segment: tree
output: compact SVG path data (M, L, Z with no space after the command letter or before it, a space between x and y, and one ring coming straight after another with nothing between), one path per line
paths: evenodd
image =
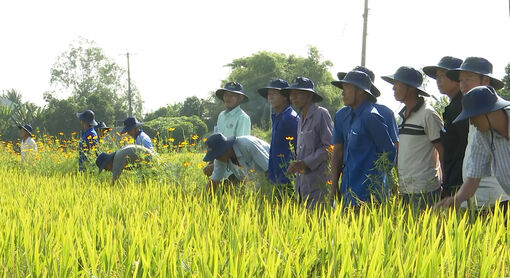
M506 84L505 85L504 88L499 91L500 96L507 100L510 100L510 64L509 62L505 69L506 74L502 81Z
M204 109L203 100L202 100L195 96L191 96L193 97L187 97L182 106L179 112L180 116L191 116L195 115L199 117L200 118L202 118L204 113Z
M50 83L54 90L45 94L45 99L49 102L57 96L70 97L69 102L77 105L78 110L91 109L95 112L98 119L104 121L108 124L112 124L115 120L124 119L127 115L127 76L126 71L110 58L105 55L103 50L92 41L81 38L72 43L69 50L61 54L51 69ZM138 90L134 84L131 84L132 90L134 94L134 101L135 115L141 118L142 112L142 101Z
M265 128L269 128L269 106L266 100L259 96L256 89L266 86L271 79L281 78L289 81L298 76L304 76L309 78L314 82L316 91L324 97L323 101L320 105L326 107L332 115L342 106L341 96L338 91L329 83L334 79L328 69L333 65L329 60L324 61L317 48L310 47L308 53L308 57L304 58L293 55L288 56L284 54L264 51L253 54L252 56L236 59L226 66L232 67L232 71L228 78L222 82L222 85L229 81L236 81L242 84L246 93L251 100L247 103L242 105L243 109L250 115L253 124ZM217 105L223 105L220 101Z

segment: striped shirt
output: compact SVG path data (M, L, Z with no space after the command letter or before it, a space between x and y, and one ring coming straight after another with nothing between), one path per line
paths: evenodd
M473 142L471 145L471 151L468 158L466 168L466 176L473 178L480 178L494 175L504 191L508 194L510 193L510 141L503 136L492 130L493 146L491 146L491 131L483 132L476 130L473 136ZM504 110L508 117L510 120L510 108L505 108ZM510 131L510 121L509 119L508 123Z

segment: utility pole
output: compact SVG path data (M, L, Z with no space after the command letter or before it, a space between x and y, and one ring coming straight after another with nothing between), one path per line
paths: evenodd
M127 64L128 82L128 98L129 112L129 116L131 116L133 115L132 104L132 97L130 77L130 69L129 52L126 53L127 60Z
M365 0L364 3L364 9L363 20L364 18L363 25L363 30L362 47L361 62L361 66L365 66L366 56L366 45L367 31L368 11L368 0Z

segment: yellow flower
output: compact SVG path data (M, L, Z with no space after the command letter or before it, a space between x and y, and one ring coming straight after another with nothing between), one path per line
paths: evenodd
M194 140L196 140L200 137L196 134L192 136L193 141Z
M250 169L249 172L252 173L256 170L253 169Z
M174 131L176 129L171 127L167 129L169 130L167 131Z
M334 146L333 145L329 145L329 148L328 146L327 151L331 153L333 150Z
M62 132L57 133L61 136L63 136L65 134Z
M289 141L295 140L294 139L294 137L290 136L285 137L285 139Z
M191 165L191 163L189 162L184 162L183 165L184 166L186 167Z
M330 185L332 185L332 180L327 180L327 184Z
M205 142L207 141L207 138L203 138L202 141Z
M174 142L175 139L173 138L169 138L168 141L170 142Z

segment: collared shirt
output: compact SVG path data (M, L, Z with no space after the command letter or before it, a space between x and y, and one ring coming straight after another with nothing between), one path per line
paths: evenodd
M393 143L398 142L398 127L396 121L394 112L389 108L387 106L377 103L373 103L373 105L384 119L384 121L388 128L388 132L391 138Z
M24 140L21 141L20 152L21 157L21 161L22 163L27 161L34 152L37 152L37 145L35 141L32 137L29 136Z
M508 194L510 194L510 141L500 134L493 130L491 139L491 131L481 132L475 129L473 137L473 142L471 146L471 151L468 158L466 168L466 173L467 177L476 178L480 178L494 175L504 191ZM510 119L510 107L504 109L508 119ZM510 131L510 120L508 121L509 133Z
M112 174L113 172L113 180L117 179L128 164L133 164L138 163L144 161L150 161L154 153L149 149L143 146L137 145L127 145L115 152L115 155L113 159Z
M305 163L308 169L303 173L298 173L295 178L295 186L296 190L302 199L310 198L311 202L315 202L327 192L326 186L326 182L328 175L328 164L329 156L328 149L331 145L332 133L332 128L331 117L329 113L325 108L321 107L314 103L310 107L305 117L301 116L298 122L298 135L296 149L297 160Z
M153 151L153 147L151 139L143 130L140 130L136 137L135 141L133 142L137 145L140 145L145 147L150 150Z
M383 117L371 102L365 101L359 105L355 110L350 107L345 107L338 111L335 117L335 126L334 131L335 143L342 143L344 149L342 178L340 191L347 205L358 205L359 201L368 202L373 194L379 201L388 195L387 174L383 169L376 169L375 162L380 156L384 152L388 153L388 157L391 162L395 161L396 150L388 128Z
M250 135L251 129L251 121L249 116L238 106L230 111L225 110L220 113L218 117L217 124L215 132L222 133L225 137L235 136L239 136Z
M290 182L286 174L289 161L294 158L290 145L294 147L296 146L297 136L297 128L299 117L291 106L288 106L278 114L272 114L272 135L271 139L268 174L268 178L272 183L281 184L286 184Z
M222 180L227 170L231 170L239 180L243 180L252 173L259 172L265 173L268 169L269 151L270 147L269 144L253 136L241 136L236 138L233 144L233 149L240 167L232 162L230 159L226 162L215 160L213 172L211 176L211 180L218 181Z
M454 189L463 184L462 173L462 166L468 139L469 123L468 119L453 124L453 122L462 110L462 93L459 91L455 97L451 101L449 105L445 107L443 115L444 125L444 129L441 133L441 140L444 148L443 161L444 161L443 168L443 187Z
M98 137L96 132L93 127L91 127L85 131L82 132L82 135L79 144L79 170L83 172L85 167L84 167L83 163L88 160L87 156L90 152L92 150L98 145Z
M237 136L245 136L250 135L251 129L251 121L249 116L242 110L240 106L238 106L233 109L229 111L225 110L220 113L218 117L217 124L215 128L214 132L222 133L225 137ZM223 179L227 179L234 172L227 170L224 175Z
M398 159L399 189L400 193L407 194L432 192L440 188L439 175L439 162L437 158L437 153L434 147L433 143L440 141L440 133L443 128L441 119L436 111L420 97L414 108L410 112L407 119L404 114L406 108L402 109L399 114L399 140Z

